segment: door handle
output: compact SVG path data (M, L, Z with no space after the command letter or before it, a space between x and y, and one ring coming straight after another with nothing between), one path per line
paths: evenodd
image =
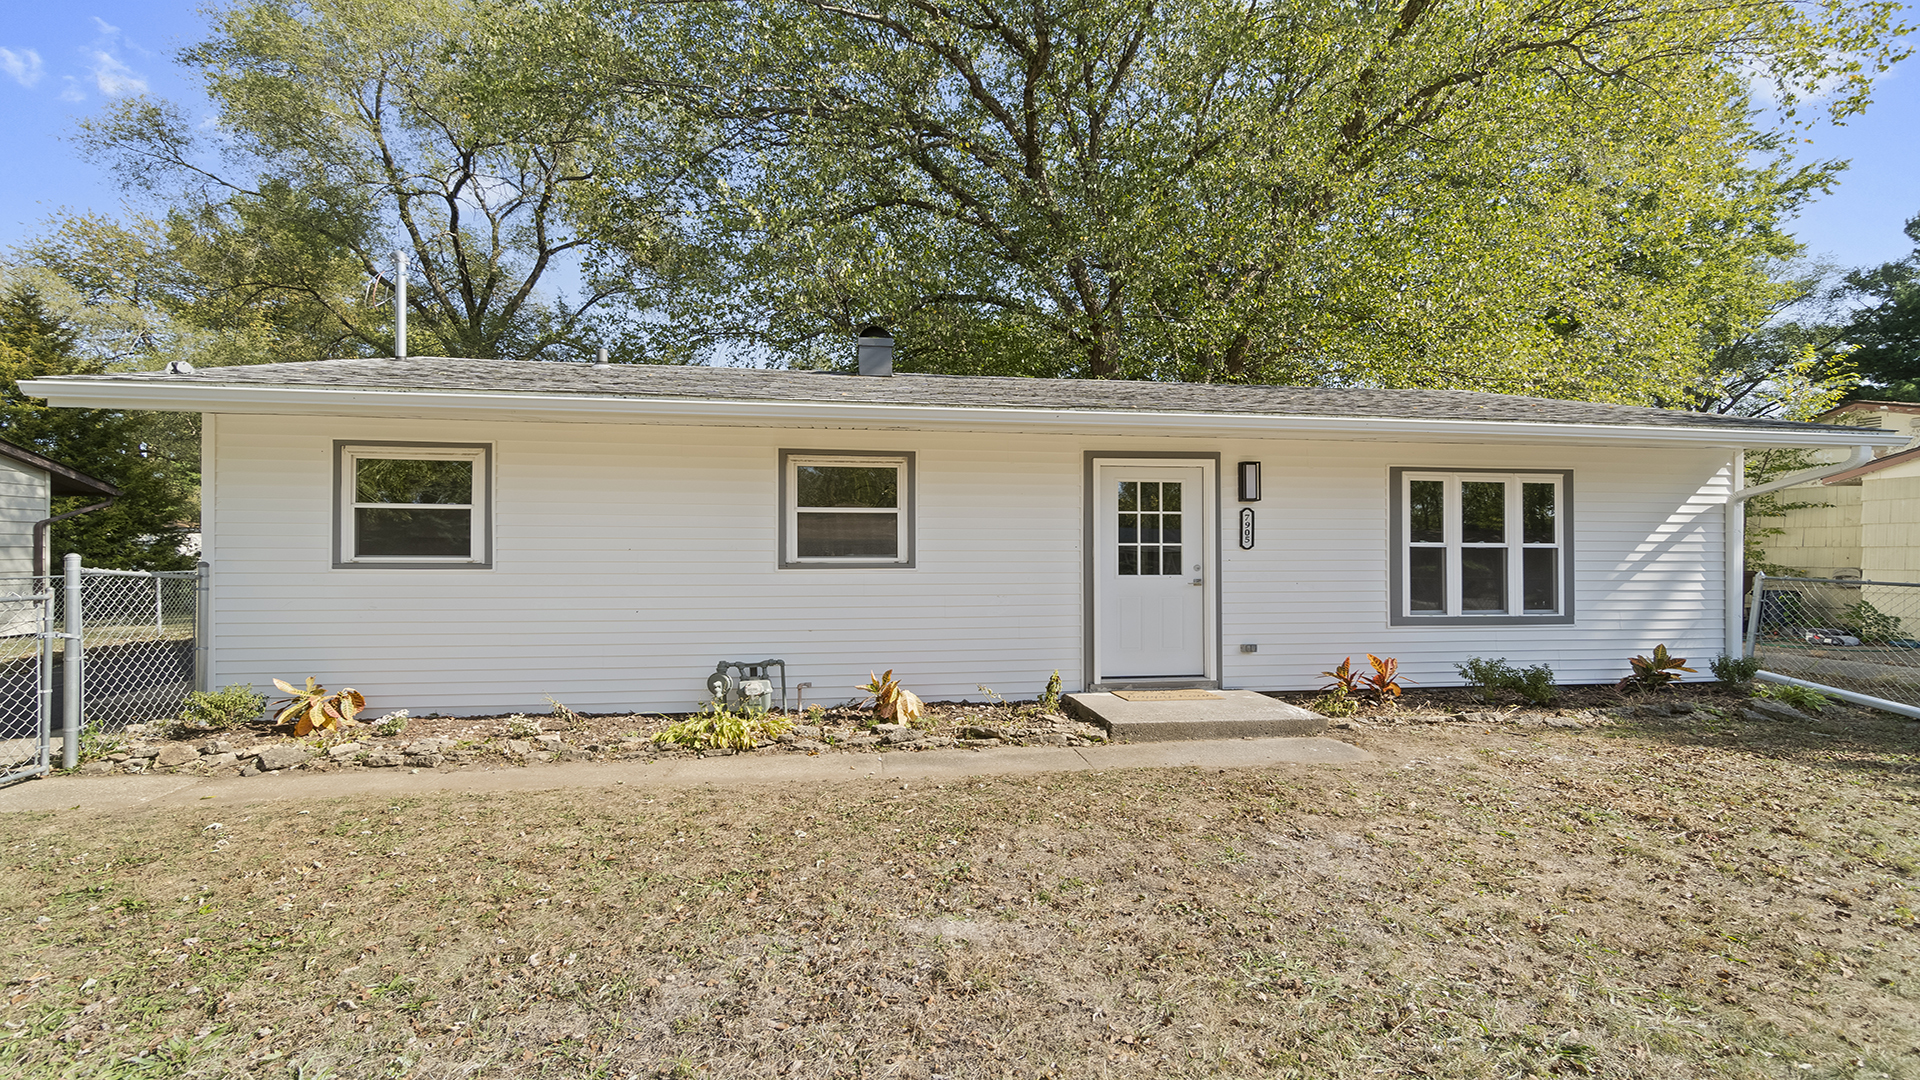
M1204 579L1200 578L1196 578L1191 580L1190 584L1196 586L1200 586L1204 585Z

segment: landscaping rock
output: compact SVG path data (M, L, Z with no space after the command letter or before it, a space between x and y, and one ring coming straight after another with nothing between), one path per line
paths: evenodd
M1032 735L1030 741L1043 745L1068 746L1069 736L1063 733L1055 732L1045 732Z
M822 731L821 727L814 725L795 724L789 731L798 739L818 739L822 737Z
M137 746L128 751L132 758L149 759L156 757L162 747L158 744Z
M435 753L406 753L404 757L404 764L409 767L420 768L432 768L440 766L444 760L443 754Z
M913 745L915 749L925 749L948 748L956 745L956 740L950 737L942 736L928 736L916 741Z
M401 766L405 760L405 755L396 751L386 750L376 750L371 752L364 758L362 763L369 767L383 768Z
M159 767L177 767L198 759L201 755L199 751L190 745L182 743L169 743L162 747L155 756L155 764Z
M262 771L257 765L249 764L241 769L239 775L243 777L250 777L259 775Z
M445 738L422 738L402 745L401 752L409 754L443 754L452 748L453 740Z
M309 750L301 744L286 743L270 745L257 755L260 770L271 771L295 767L306 762L309 756Z
M355 757L361 750L361 744L352 741L338 744L328 749L327 754L333 761L347 761Z
M961 737L970 740L1005 740L1005 735L999 729L987 726L969 725L961 728Z
M1784 722L1811 722L1814 718L1801 711L1783 703L1769 699L1756 697L1747 701L1742 717L1752 720Z
M533 745L525 740L509 739L504 742L503 747L505 753L515 756L524 756L533 753Z
M840 745L849 748L865 748L879 745L882 740L877 736L857 736L843 740Z
M925 740L925 734L915 728L888 725L894 729L887 731L881 735L882 741L888 745L896 745L915 744Z
M222 752L205 758L200 762L209 768L219 768L234 765L240 760L238 754L231 752Z
M560 751L563 745L563 739L557 734L542 734L535 737L534 741L544 751L551 753Z
M95 760L82 765L79 770L83 774L104 774L114 771L114 764L108 761L100 760Z

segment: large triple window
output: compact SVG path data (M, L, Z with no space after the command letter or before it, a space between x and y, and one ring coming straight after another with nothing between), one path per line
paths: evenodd
M1396 539L1393 622L1402 626L1434 621L1564 621L1570 618L1568 473L1448 472L1396 469L1393 478Z
M440 567L484 567L490 564L489 494L490 453L482 446L342 443L337 447L339 478L335 566Z
M782 451L782 565L786 567L902 567L913 565L913 455L857 452L821 453Z

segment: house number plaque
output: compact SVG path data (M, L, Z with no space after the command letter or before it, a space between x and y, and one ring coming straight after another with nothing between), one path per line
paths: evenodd
M1247 507L1240 510L1239 545L1242 550L1252 550L1255 546L1255 517L1253 508Z

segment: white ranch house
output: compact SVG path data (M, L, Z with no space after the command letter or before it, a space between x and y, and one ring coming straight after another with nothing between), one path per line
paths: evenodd
M1455 663L1476 655L1551 666L1561 683L1613 681L1657 642L1698 661L1736 647L1740 624L1740 459L1747 447L1840 447L1859 461L1905 437L1876 431L1472 393L879 375L417 358L349 360L37 380L25 388L59 406L203 412L203 556L212 564L210 685L314 678L364 690L372 708L467 714L542 709L545 694L585 711L692 709L717 661L783 658L811 701L845 701L870 672L889 668L928 700L1035 695L1056 668L1070 690L1154 686L1310 690L1343 656L1392 655L1420 686L1458 685Z

